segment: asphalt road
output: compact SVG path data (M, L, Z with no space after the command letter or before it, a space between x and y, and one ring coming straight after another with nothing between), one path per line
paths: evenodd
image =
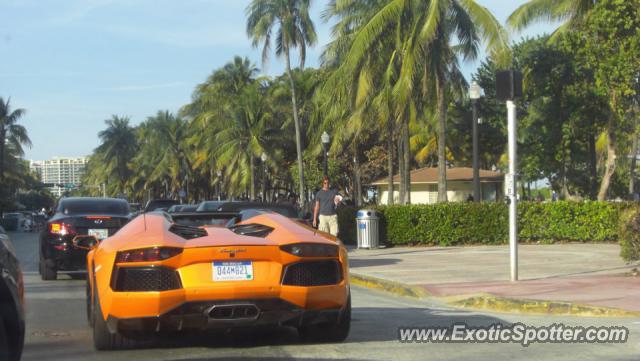
M75 280L67 275L61 275L58 281L42 282L37 273L37 234L13 233L11 237L25 272L27 309L27 333L23 360L201 360L446 360L591 360L636 361L640 359L640 319L616 319L530 316L483 313L449 309L431 301L418 300L396 297L362 288L353 288L353 318L351 335L346 342L339 344L302 344L293 329L280 329L264 331L240 331L228 333L215 333L164 341L152 348L113 352L97 352L93 350L91 330L86 323L84 300L84 280ZM585 326L624 326L630 329L629 342L622 344L535 344L525 347L518 344L484 344L404 343L398 342L398 327L450 326L456 323L487 326L497 323L507 324L519 321L528 325L541 326L556 323Z

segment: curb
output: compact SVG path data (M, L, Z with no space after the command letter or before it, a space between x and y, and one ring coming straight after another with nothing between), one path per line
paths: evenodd
M428 292L422 288L408 285L401 283L363 275L354 273L350 273L350 282L355 285L372 289L374 289L400 296L418 298L429 296Z
M545 315L557 315L587 317L640 317L640 312L608 307L574 303L563 301L553 301L522 299L500 297L482 293L484 294L467 295L447 297L442 299L448 304L455 307L473 309L488 310L506 313L519 313Z
M590 317L640 317L640 311L631 311L615 308L559 301L548 301L500 297L485 293L470 294L445 297L432 297L424 288L355 273L350 273L351 284L385 292L400 296L415 298L423 298L428 297L443 302L452 307L476 310L486 310L503 313L518 313L527 314Z

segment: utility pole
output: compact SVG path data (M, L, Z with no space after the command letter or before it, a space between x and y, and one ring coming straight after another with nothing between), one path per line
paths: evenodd
M510 262L510 268L511 272L510 279L513 282L518 280L518 251L517 228L517 135L516 112L516 104L511 100L507 100L508 120L508 145L509 167L509 173L507 177L511 178L507 181L510 186L508 189L510 202L509 207L509 228Z
M516 108L515 99L522 96L522 75L520 72L511 69L496 72L496 99L506 101L508 120L508 156L509 172L506 176L505 180L506 184L506 195L509 200L509 238L510 260L510 279L513 283L518 280L518 266L517 211L517 130Z

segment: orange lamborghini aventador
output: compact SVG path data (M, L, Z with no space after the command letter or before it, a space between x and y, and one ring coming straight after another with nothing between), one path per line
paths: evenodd
M266 325L296 326L301 337L314 340L340 342L348 336L351 318L351 309L347 253L340 240L278 214L259 210L248 210L235 214L184 214L172 216L165 213L150 213L138 216L114 235L98 243L93 237L77 236L73 242L76 247L91 249L87 257L87 316L92 327L95 349L108 350L130 347L146 335L185 330L198 330Z

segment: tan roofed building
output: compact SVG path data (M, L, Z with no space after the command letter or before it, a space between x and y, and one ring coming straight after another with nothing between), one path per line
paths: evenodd
M423 168L411 171L410 175L411 181L411 204L429 204L437 202L438 168ZM473 194L473 169L467 167L447 168L447 196L449 201L466 201L469 196ZM497 172L486 170L480 170L481 196L484 201L494 201L503 199L504 174ZM386 177L371 183L377 188L378 204L388 204L389 191L388 190L388 178ZM399 185L400 179L399 175L395 175L393 179L394 185L394 203L398 203L399 199Z

